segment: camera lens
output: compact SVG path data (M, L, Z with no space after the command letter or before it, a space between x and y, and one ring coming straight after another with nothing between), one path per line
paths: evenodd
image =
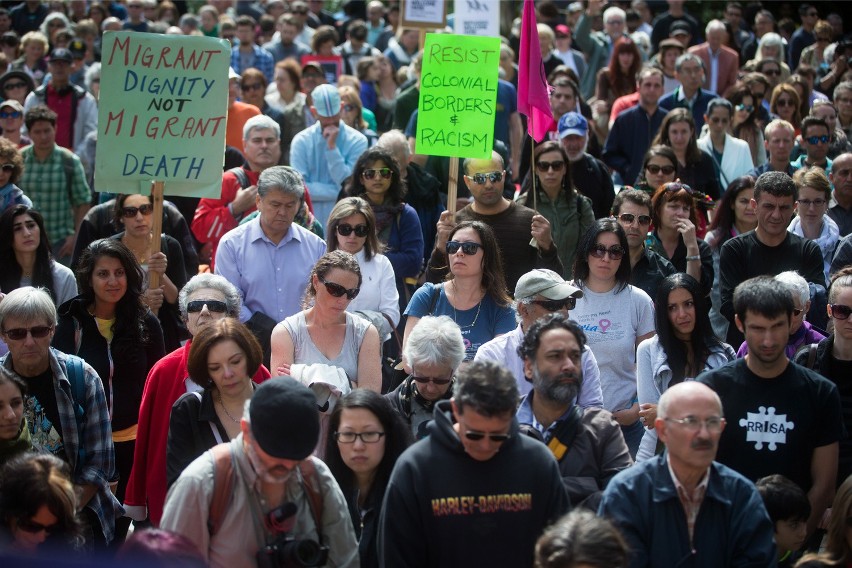
M281 553L281 557L291 562L296 566L318 566L323 565L322 550L317 542L309 540L294 540L286 543L283 547Z

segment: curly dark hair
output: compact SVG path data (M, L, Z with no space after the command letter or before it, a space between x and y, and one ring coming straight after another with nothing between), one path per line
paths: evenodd
M524 335L523 339L517 350L518 355L523 359L535 359L540 344L541 336L547 331L558 329L563 329L568 331L574 335L579 345L581 352L587 343L587 338L581 326L566 315L558 312L554 312L546 315L538 319L527 331Z
M14 226L17 218L28 214L36 224L39 230L39 242L36 252L36 259L32 279L32 287L46 287L55 303L57 301L52 269L53 258L50 247L50 240L45 228L43 217L38 211L22 204L8 208L0 217L0 264L3 268L0 272L0 291L7 293L19 288L23 271L17 260L13 246L14 240Z
M383 161L392 173L391 183L385 196L385 203L394 206L402 203L406 194L406 186L401 177L399 161L386 149L376 146L365 151L358 159L353 168L352 174L346 183L346 192L347 196L361 197L370 202L366 195L366 189L362 180L363 171L368 169L377 161Z
M24 166L22 155L15 144L6 138L0 138L0 164L12 164L13 170L10 176L8 183L14 184L20 179L23 172Z
M452 241L455 234L462 229L472 229L479 235L484 255L482 270L482 280L481 285L489 296L500 306L507 306L512 302L508 294L505 279L502 256L500 249L492 228L482 221L464 221L456 225L449 236L448 241ZM446 277L447 282L455 277L449 270Z

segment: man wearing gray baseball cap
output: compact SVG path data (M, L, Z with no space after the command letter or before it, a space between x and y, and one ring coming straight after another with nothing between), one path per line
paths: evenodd
M576 299L583 296L583 292L578 288L570 284L554 271L546 269L535 269L521 276L516 285L514 292L517 326L513 331L497 337L481 346L474 357L474 361L491 360L506 366L516 378L520 393L523 397L532 390L532 384L524 375L524 362L518 352L518 348L522 342L525 334L536 320L550 313L558 312L568 315L570 310L574 307ZM584 379L579 394L577 403L581 408L599 407L603 406L600 376L596 359L589 348L585 346L582 353L581 365Z

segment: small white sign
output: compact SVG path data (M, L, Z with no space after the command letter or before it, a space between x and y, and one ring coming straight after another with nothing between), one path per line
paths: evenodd
M466 35L491 36L496 37L500 35L499 27L500 3L492 0L456 0L455 5L455 33Z

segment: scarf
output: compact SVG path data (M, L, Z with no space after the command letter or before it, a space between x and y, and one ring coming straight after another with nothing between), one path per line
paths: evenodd
M819 247L822 253L824 264L824 272L827 278L837 243L840 237L839 232L839 228L835 221L826 215L823 215L823 219L822 228L819 237L812 239ZM801 218L795 217L791 222L788 228L789 231L805 239L801 225Z
M376 219L376 230L379 240L383 243L387 243L389 239L391 226L397 217L404 209L404 202L397 205L389 205L385 204L379 205L371 205Z

